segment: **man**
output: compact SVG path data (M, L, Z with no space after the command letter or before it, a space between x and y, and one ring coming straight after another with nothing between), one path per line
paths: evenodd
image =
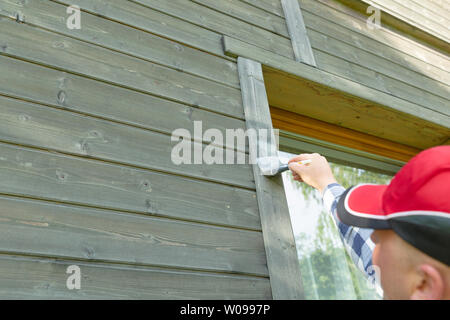
M326 158L317 154L302 154L290 160L289 165L295 180L302 181L320 191L327 210L333 215L347 250L355 263L367 275L378 268L385 299L450 299L450 146L440 146L423 151L410 160L395 176L389 185L359 185L346 190L336 182ZM307 165L301 165L296 162L308 159L313 161Z

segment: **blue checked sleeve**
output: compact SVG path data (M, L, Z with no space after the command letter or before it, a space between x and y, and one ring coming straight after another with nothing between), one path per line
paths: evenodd
M336 182L327 186L323 192L323 202L327 211L331 213L338 229L342 240L343 240L344 245L351 258L356 265L368 278L372 276L372 253L375 246L370 237L373 230L349 226L339 221L336 210L337 204L341 195L342 195L346 189Z

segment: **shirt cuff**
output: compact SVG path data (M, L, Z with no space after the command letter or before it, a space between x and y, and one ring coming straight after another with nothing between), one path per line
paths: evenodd
M332 183L327 186L324 190L322 195L322 199L325 207L329 212L333 213L334 210L333 205L335 205L338 198L340 196L345 192L345 188L339 184L337 183Z

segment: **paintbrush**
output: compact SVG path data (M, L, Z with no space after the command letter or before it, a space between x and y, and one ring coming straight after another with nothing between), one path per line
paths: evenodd
M257 164L262 174L262 175L269 176L274 176L283 172L289 170L289 168L288 164L283 164L278 157L262 157L257 159ZM297 163L305 165L310 163L313 161L309 159L305 160L299 161Z

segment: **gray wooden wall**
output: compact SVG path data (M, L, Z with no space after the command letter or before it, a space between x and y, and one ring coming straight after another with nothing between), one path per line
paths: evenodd
M286 57L294 58L280 2L276 0L69 0L1 0L0 5L0 298L196 298L271 299L271 293L252 170L249 165L174 165L170 160L172 131L178 128L193 129L193 121L202 120L204 128L245 128L242 101L235 59L224 55L221 39L224 34ZM450 61L447 55L392 30L369 31L363 17L332 0L299 0L318 68L355 81L449 116L449 82ZM82 274L81 290L67 290L65 269L72 264L80 266ZM82 10L80 31L66 28L67 5L79 5Z

